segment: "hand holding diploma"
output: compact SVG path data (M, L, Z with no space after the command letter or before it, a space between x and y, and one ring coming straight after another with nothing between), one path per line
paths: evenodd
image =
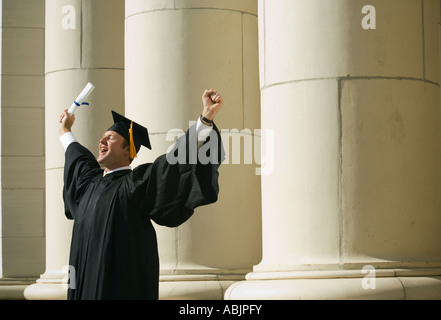
M68 109L65 109L61 115L59 121L60 125L61 124L59 128L60 135L62 135L67 132L71 132L71 129L75 121L75 114L70 115L68 112Z

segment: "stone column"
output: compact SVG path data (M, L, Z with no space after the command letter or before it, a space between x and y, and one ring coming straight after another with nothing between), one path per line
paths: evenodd
M44 220L44 191L45 185L44 172L44 0L1 0L0 5L0 52L0 86L0 206L0 299L22 299L24 288L35 280L44 269L44 251L45 247Z
M275 129L274 173L262 177L263 245L263 259L247 277L247 281L236 283L224 295L228 299L441 299L441 150L439 36L440 2L432 0L387 1L373 0L364 8L367 2L356 0L296 0L268 1L260 0L259 7L262 101L262 130Z
M251 143L260 137L254 135L254 130L260 127L258 67L257 0L237 1L179 1L166 1L128 0L126 4L126 114L149 128L152 142L152 152L144 149L134 163L150 162L167 151L176 136L170 130L181 134L188 129L190 121L196 121L202 110L201 95L206 88L214 88L220 91L225 101L224 108L215 119L219 129L224 129L224 138L231 148L240 138ZM216 204L196 209L195 215L181 227L173 229L156 226L158 237L161 268L160 299L223 299L223 293L230 284L241 279L261 259L260 177L255 174L256 162L247 165L243 158L234 165L232 151L227 156L229 163L220 167L220 196Z
M70 244L72 222L67 220L64 214L64 206L62 198L64 155L64 151L58 139L58 118L62 111L70 106L74 100L88 82L94 83L96 89L89 98L90 107L81 107L75 112L76 120L73 130L77 140L96 154L99 139L105 131L113 122L110 109L124 113L124 0L46 0L46 113L45 117L46 127L46 271L35 284L26 289L25 294L26 299L65 299L67 291L62 283L67 281L68 259Z

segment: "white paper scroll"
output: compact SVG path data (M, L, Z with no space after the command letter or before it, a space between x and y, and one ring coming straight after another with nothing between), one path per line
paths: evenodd
M89 104L83 101L90 95L90 94L95 88L95 86L91 83L89 82L82 91L79 95L74 101L68 110L68 114L71 115L72 115L81 104L86 104L88 105ZM63 117L62 122L64 121L65 117Z
M69 115L72 115L76 110L83 102L95 88L95 86L91 83L89 82L85 87L80 94L75 100L72 104L70 108L68 110Z

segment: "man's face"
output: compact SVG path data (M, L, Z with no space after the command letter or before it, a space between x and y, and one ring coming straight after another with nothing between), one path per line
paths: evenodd
M129 155L130 155L129 148L123 137L114 131L106 131L103 136L99 142L99 154L97 159L98 163L104 166L109 170L112 170L123 166L127 166L130 164Z

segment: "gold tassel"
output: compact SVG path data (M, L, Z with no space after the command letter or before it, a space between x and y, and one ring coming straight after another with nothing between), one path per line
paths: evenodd
M135 148L133 136L133 122L132 120L129 131L130 139L130 158L133 159L138 156L137 155L136 148Z

